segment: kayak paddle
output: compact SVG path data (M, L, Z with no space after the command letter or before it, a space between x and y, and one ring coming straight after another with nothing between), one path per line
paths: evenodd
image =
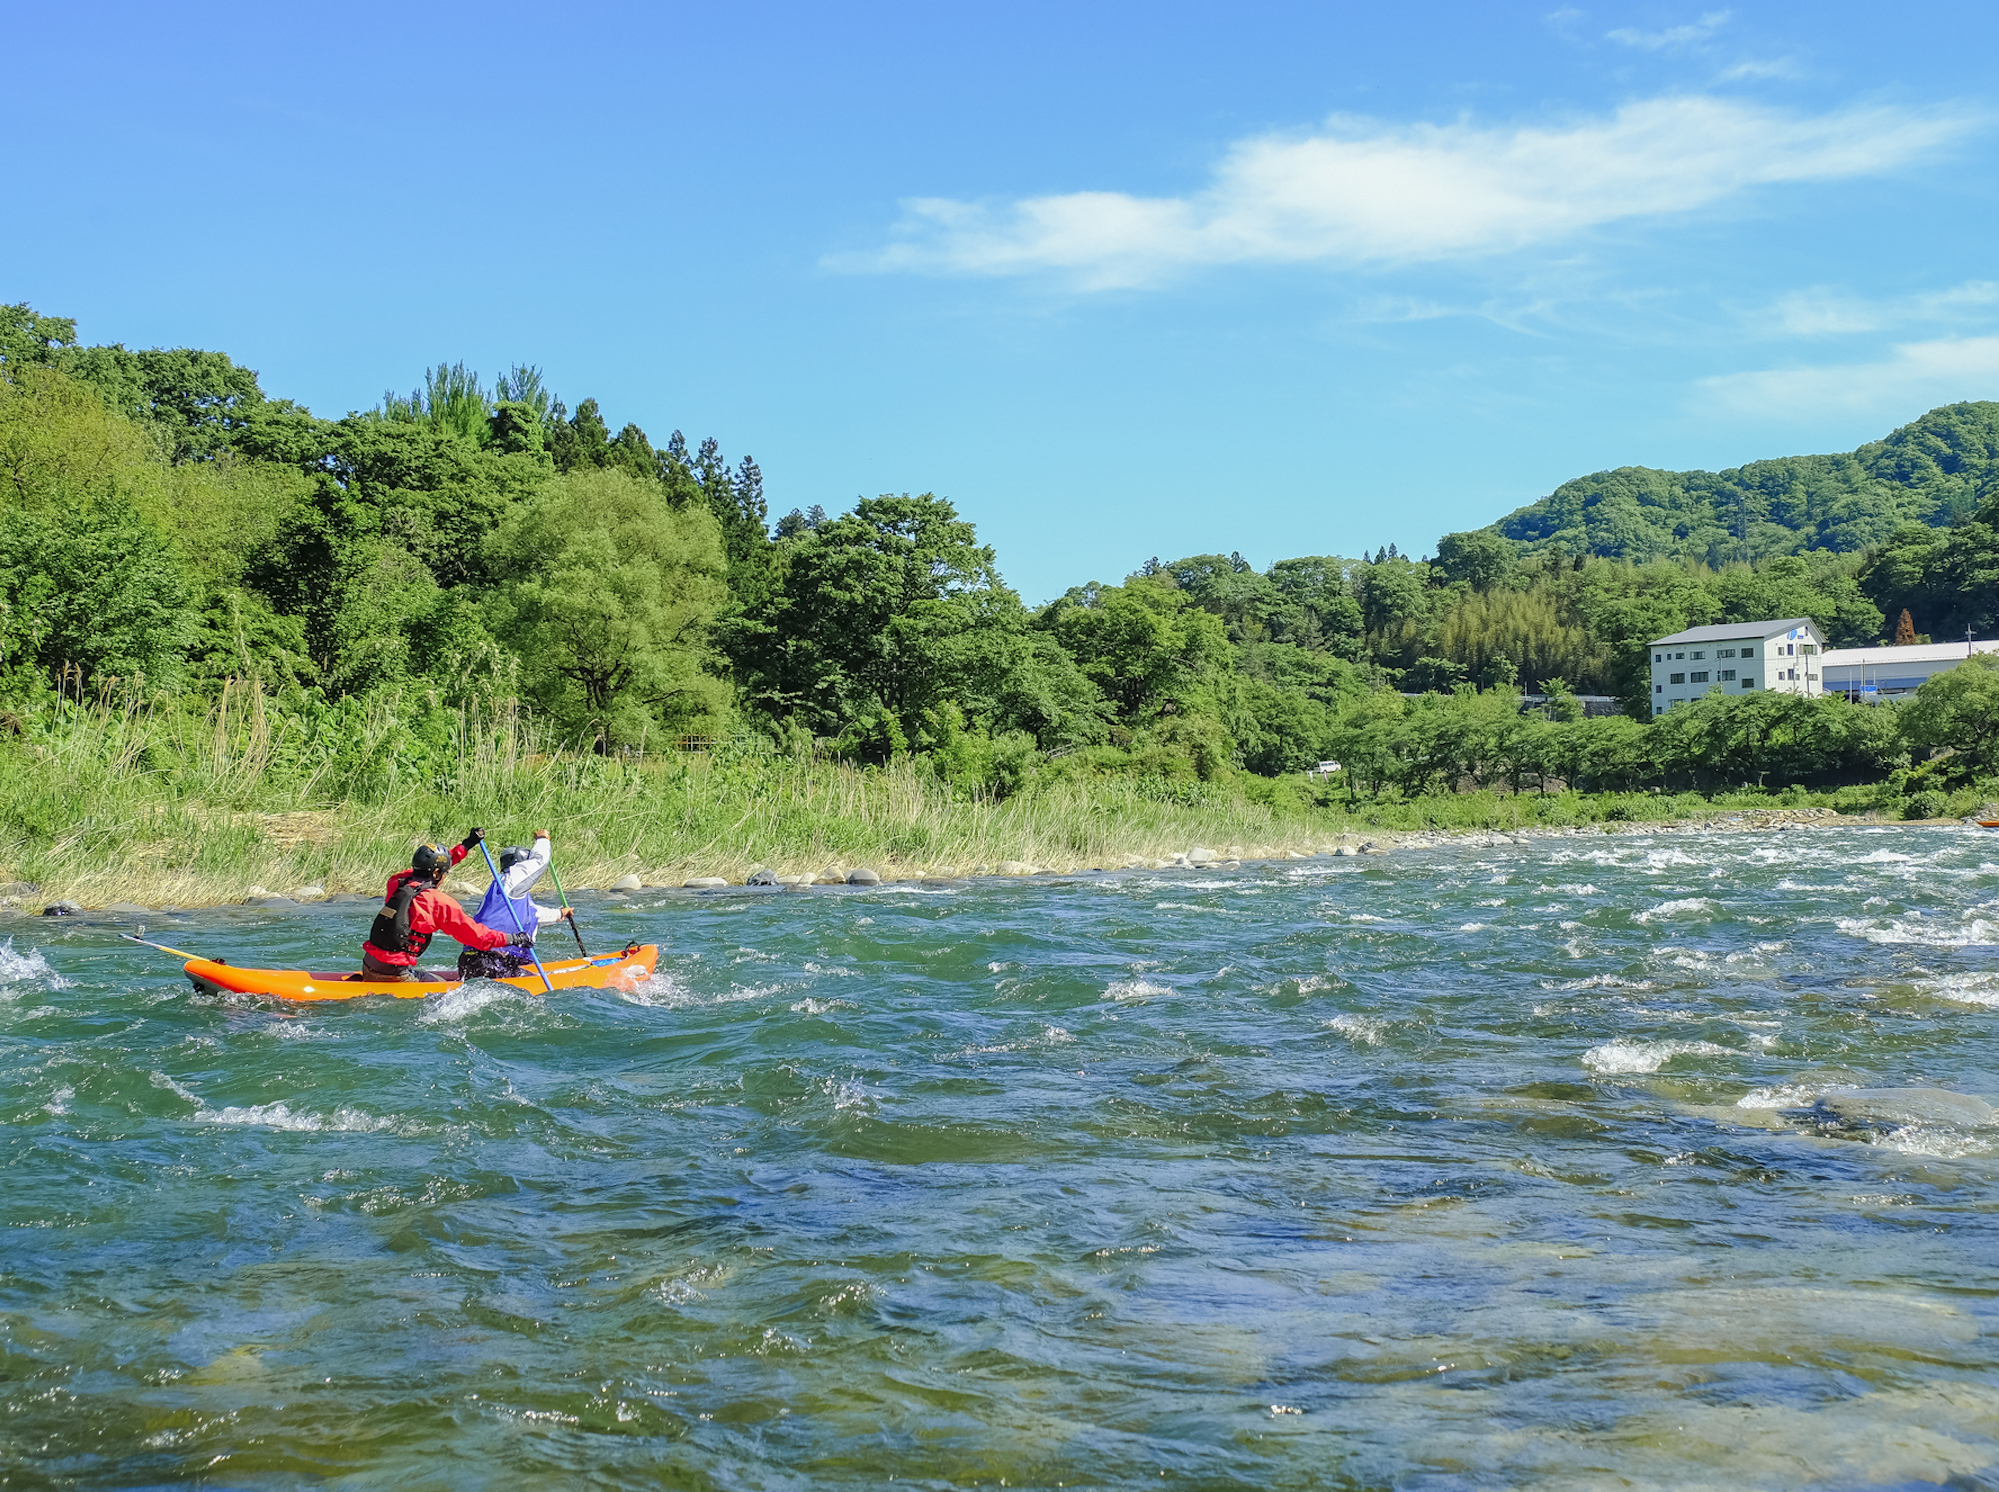
M490 850L482 839L478 842L495 882L501 891L503 903L507 908L517 931L531 940L526 944L530 958L544 983L546 992L552 994L554 987L536 952L528 930L522 925L520 914L507 894L505 886Z
M121 938L188 960L201 960L204 956L191 953L139 937L129 933L119 933Z
M566 896L551 858L549 865L549 873L561 904L571 909L571 915L568 920L580 951L587 959L589 956L576 924L573 909Z

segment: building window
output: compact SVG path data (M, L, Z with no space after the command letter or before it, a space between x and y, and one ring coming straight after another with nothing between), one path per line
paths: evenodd
M1685 682L1685 673L1671 673L1668 682L1675 685L1679 685Z
M1661 653L1657 653L1655 656L1655 663L1664 661L1665 654Z
M1733 682L1736 678L1736 670L1732 669L1726 669L1717 671L1717 679L1721 682Z
M1709 672L1705 670L1693 672L1689 676L1689 681L1694 684L1704 684L1709 682Z
M1752 658L1756 655L1754 646L1749 646L1741 649L1741 657L1746 658Z
M1662 684L1655 684L1655 694L1663 693L1664 685Z
M1683 660L1686 656L1684 652L1680 652L1673 655L1677 659Z
M1815 654L1817 650L1813 644L1807 643L1800 645L1799 649L1800 653L1807 656Z
M1732 648L1717 650L1716 655L1717 659L1727 659L1736 657L1736 650Z
M1705 657L1705 653L1703 649L1692 652L1691 657L1693 661L1702 661Z
M1741 682L1741 688L1745 690L1751 690L1757 688L1757 683L1756 679L1749 677L1745 677Z

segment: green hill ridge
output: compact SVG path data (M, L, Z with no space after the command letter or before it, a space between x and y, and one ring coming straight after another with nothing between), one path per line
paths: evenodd
M1532 552L1553 549L1638 561L1685 558L1718 566L1734 561L1755 561L1817 549L1852 552L1883 544L1899 527L1916 522L1938 528L1963 520L1999 487L1999 401L1948 404L1848 454L1778 457L1718 472L1623 467L1574 479L1490 526Z

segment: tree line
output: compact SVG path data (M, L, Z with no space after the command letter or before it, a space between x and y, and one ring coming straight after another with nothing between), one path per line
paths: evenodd
M1949 526L1901 525L1865 549L1821 548L1739 562L1609 556L1489 529L1444 536L1433 555L1303 556L1256 568L1237 554L1148 560L1117 582L1088 581L1037 607L1005 584L994 552L944 497L891 494L771 516L757 462L626 423L614 432L594 397L569 408L528 364L484 381L461 363L434 366L415 389L332 421L266 392L225 353L80 345L72 320L0 306L0 691L15 709L64 693L118 686L169 699L214 700L231 680L300 715L395 692L447 712L474 700L519 699L566 742L614 753L751 730L782 746L875 763L912 752L968 792L1006 794L1046 770L1128 773L1165 784L1296 773L1327 757L1349 762L1350 793L1486 783L1805 780L1890 771L1900 752L1928 749L1889 719L1832 702L1791 717L1782 701L1717 701L1650 725L1645 642L1696 623L1808 615L1836 645L1874 641L1905 607L1933 634L1992 627L1999 598L1999 500L1988 495ZM1566 720L1579 693L1618 697L1625 719Z

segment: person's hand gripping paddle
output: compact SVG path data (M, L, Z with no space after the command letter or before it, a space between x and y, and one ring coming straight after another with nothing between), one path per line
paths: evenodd
M526 945L531 959L544 984L546 992L553 994L553 985L536 952L529 931L522 923L520 914L514 903L513 898L507 895L505 885L489 848L482 837L479 841L480 848L495 882L499 884L502 902L506 905L517 932L530 939Z

